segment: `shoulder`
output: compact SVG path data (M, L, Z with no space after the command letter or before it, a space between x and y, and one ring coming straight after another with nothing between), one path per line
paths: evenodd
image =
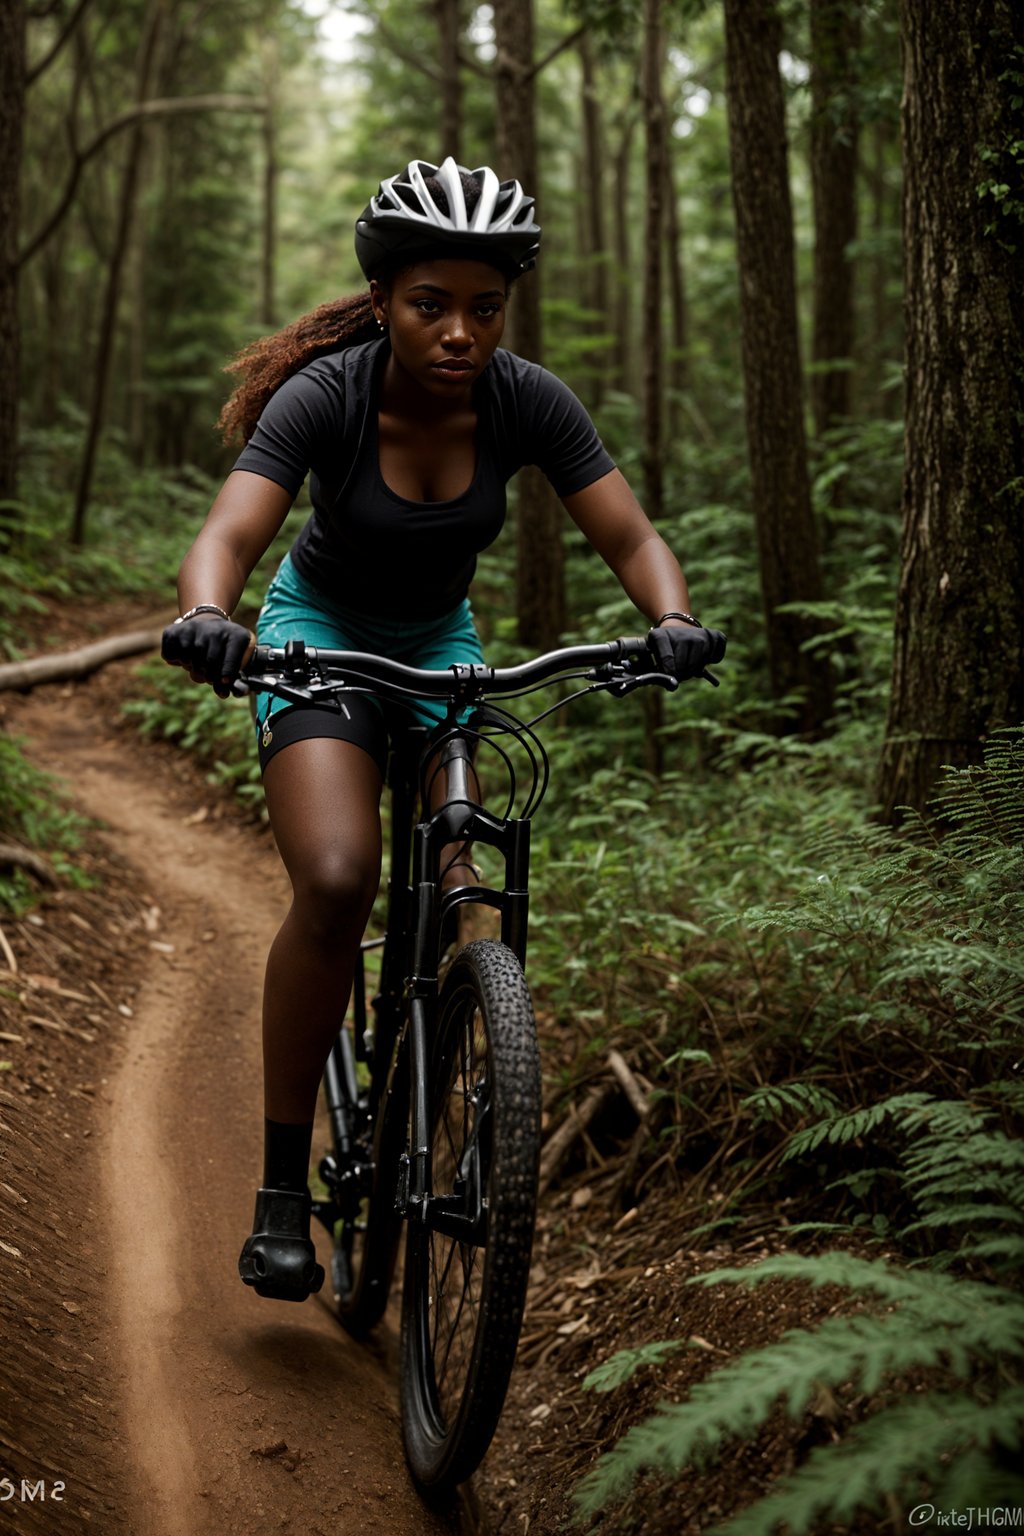
M541 410L577 400L569 386L543 366L525 359L500 347L495 352L487 371L492 391L501 403L512 403L524 410Z
M294 383L298 389L321 389L337 391L359 385L364 379L368 381L372 376L375 363L381 353L383 339L369 342L327 353L313 360L295 373L281 388Z

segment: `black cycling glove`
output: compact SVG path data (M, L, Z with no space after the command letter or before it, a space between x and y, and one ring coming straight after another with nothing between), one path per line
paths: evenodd
M220 697L227 697L253 642L252 634L242 625L212 615L173 624L163 632L161 651L164 661L187 668L194 680L210 683Z
M726 636L719 631L688 625L653 628L648 634L647 643L659 670L682 680L700 677L707 667L722 660L726 649Z

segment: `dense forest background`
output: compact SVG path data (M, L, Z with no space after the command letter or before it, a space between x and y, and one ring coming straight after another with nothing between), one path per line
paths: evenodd
M174 569L233 455L215 433L229 357L250 340L359 283L351 226L378 181L413 157L491 164L535 191L544 232L540 266L513 292L511 345L565 377L591 410L611 451L684 565L698 614L730 636L720 687L580 708L550 731L555 785L540 822L533 974L546 1016L571 1043L566 1093L616 1045L654 1089L658 1115L635 1146L630 1184L675 1174L683 1217L721 1230L757 1206L840 1236L831 1256L797 1243L766 1267L859 1290L870 1305L860 1324L735 1364L613 1456L586 1496L595 1511L621 1495L637 1470L719 1452L784 1395L797 1417L820 1382L858 1397L860 1421L819 1454L848 1458L839 1478L808 1458L770 1506L796 1530L823 1528L914 1484L962 1501L1007 1485L1024 1418L1019 1045L1024 999L1021 929L1024 592L1024 306L1024 16L1009 0L612 0L370 0L341 9L281 0L1 1L0 63L0 645L11 658L43 638L48 604L171 593ZM523 473L507 531L481 562L474 605L492 659L636 629L637 617L536 476ZM141 727L184 742L246 799L258 799L246 716L149 665L128 707ZM0 833L17 845L58 839L56 824L24 812L32 797L14 743L0 734L8 793ZM0 901L15 911L34 898L30 875L14 861L0 873ZM267 571L305 515L301 504L246 595L254 613Z

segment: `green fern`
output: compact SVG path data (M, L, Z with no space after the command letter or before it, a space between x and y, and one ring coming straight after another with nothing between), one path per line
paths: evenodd
M625 1383L643 1366L658 1363L669 1355L687 1346L685 1340L671 1340L650 1343L636 1348L621 1350L588 1374L583 1381L584 1388L604 1392L610 1391Z
M969 1396L941 1400L933 1395L914 1397L883 1410L849 1431L838 1446L817 1447L798 1471L778 1484L770 1494L711 1532L709 1536L764 1536L781 1525L793 1536L851 1519L859 1511L882 1510L886 1495L912 1497L918 1483L932 1476L936 1467L953 1454L966 1462L957 1483L955 1508L993 1505L993 1464L991 1455L976 1455L1003 1446L1011 1450L1020 1444L1024 1427L1024 1386L1004 1394L994 1405L981 1405Z
M740 1110L753 1115L754 1124L781 1123L793 1116L803 1117L808 1114L825 1115L833 1113L839 1106L839 1101L830 1090L819 1084L809 1081L764 1085L744 1097L737 1106Z
M734 1439L751 1437L780 1402L791 1419L800 1418L822 1386L874 1395L892 1378L914 1371L939 1371L959 1384L959 1390L931 1390L895 1407L885 1407L839 1445L819 1452L788 1483L751 1508L738 1530L765 1532L784 1519L794 1536L806 1530L830 1500L835 1518L847 1516L857 1507L872 1507L880 1493L934 1472L940 1457L959 1457L981 1445L1017 1443L1024 1420L1024 1387L986 1385L984 1402L972 1390L982 1368L999 1367L1003 1379L1024 1360L1024 1299L1013 1290L834 1252L820 1256L780 1255L749 1269L723 1269L698 1277L690 1283L754 1285L774 1279L801 1279L816 1286L839 1285L885 1304L890 1310L830 1318L813 1331L794 1329L777 1342L741 1356L695 1387L683 1403L663 1403L651 1418L630 1430L582 1482L576 1495L581 1517L592 1516L626 1494L638 1474L653 1469L671 1475L721 1457ZM831 1484L826 1464L832 1456Z

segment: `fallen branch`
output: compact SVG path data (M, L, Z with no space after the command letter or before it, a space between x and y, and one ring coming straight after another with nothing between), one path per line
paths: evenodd
M639 1119L644 1122L650 1111L650 1102L640 1083L619 1052L613 1049L607 1055L607 1063L622 1088Z
M541 1153L539 1180L539 1192L544 1193L560 1170L574 1144L617 1091L617 1083L605 1081L595 1086L581 1105L573 1107L566 1119L550 1136Z
M45 859L37 853L14 844L0 842L0 868L21 868L32 874L41 883L54 888L57 884L57 879ZM0 947L7 953L6 941L0 936Z
M0 665L0 691L14 690L26 692L39 685L82 679L112 661L159 648L163 630L155 628L112 636L72 651L52 654Z

